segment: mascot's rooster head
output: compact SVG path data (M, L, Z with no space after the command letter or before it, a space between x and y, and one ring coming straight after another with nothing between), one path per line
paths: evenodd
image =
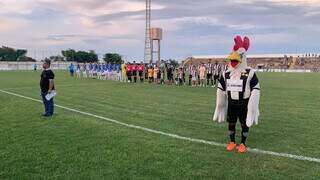
M248 37L244 37L244 39L241 38L241 36L237 36L234 38L235 44L233 50L230 54L227 59L230 67L232 69L236 69L240 65L247 66L246 54L250 46L250 41Z

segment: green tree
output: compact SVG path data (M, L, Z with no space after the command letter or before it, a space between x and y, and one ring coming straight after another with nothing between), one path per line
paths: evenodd
M67 49L69 50L64 50L63 49L62 54L66 59L68 61L75 61L80 63L91 62L97 62L98 60L98 55L93 51L92 50L88 52L84 51L76 51L72 49Z
M17 49L17 50L13 48L2 46L0 49L0 61L31 61L35 60L31 58L26 56L27 52L27 50L21 49Z
M106 53L104 56L103 60L107 63L113 63L118 64L122 63L122 56L116 53Z
M75 50L71 49L67 49L69 50L62 50L62 52L61 52L64 57L65 57L67 61L75 61L75 54L76 54Z

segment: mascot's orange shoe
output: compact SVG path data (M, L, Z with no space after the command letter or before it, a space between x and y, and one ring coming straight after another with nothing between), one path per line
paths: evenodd
M237 145L236 144L235 142L229 142L229 144L227 146L227 151L231 151L235 149Z
M244 145L243 143L239 145L238 150L239 153L245 153L247 150L246 145Z

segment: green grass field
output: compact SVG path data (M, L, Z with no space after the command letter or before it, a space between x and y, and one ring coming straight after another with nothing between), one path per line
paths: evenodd
M187 141L123 126L100 119L56 107L54 117L50 119L40 117L44 107L41 103L0 92L0 179L268 179L320 179L320 163L258 153L248 152L244 154L239 154L235 152L226 152L225 148L217 146ZM69 78L66 72L56 72L56 87L59 95L54 99L56 104L134 125L177 135L221 143L228 143L227 123L220 124L211 122L215 101L215 88L199 88L168 86L161 86L145 84L130 84L107 81L93 80L78 80ZM260 110L260 124L250 129L250 135L247 143L249 147L264 150L316 158L320 159L320 109L320 85L320 74L260 73L259 75L262 91ZM38 83L40 72L0 72L0 89L40 100Z

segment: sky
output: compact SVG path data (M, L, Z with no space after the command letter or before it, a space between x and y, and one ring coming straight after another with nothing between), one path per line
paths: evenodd
M250 53L254 54L281 53L320 53L319 43L320 39L320 0L152 0L152 26L163 28L164 32L161 44L162 48L162 59L174 58L181 59L194 55L215 55L228 54L232 48L234 35L247 35L251 41ZM58 54L61 50L71 48L78 50L94 50L100 55L109 52L118 52L127 60L142 60L144 56L145 14L145 0L0 0L0 45L28 49L28 55L38 59L48 55Z

